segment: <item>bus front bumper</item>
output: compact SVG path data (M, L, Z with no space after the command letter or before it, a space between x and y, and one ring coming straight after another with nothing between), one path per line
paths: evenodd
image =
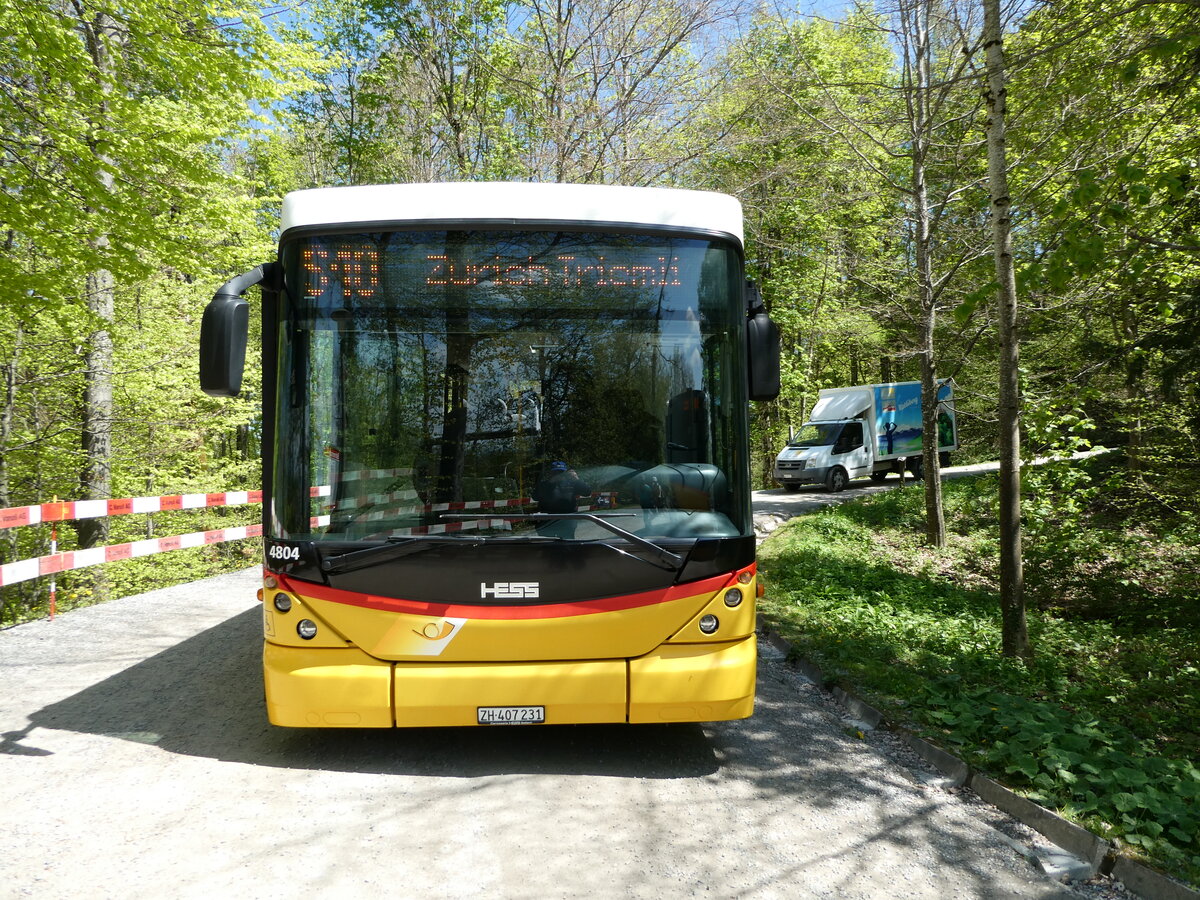
M740 641L708 644L665 644L645 656L633 659L538 662L443 663L394 663L373 658L359 650L286 647L266 642L264 653L264 676L269 720L275 725L297 727L414 727L478 725L480 707L544 708L545 724L695 722L745 718L753 713L756 671L756 642L753 635Z

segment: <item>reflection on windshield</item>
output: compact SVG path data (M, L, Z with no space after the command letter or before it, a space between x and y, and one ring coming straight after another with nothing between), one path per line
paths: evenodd
M739 260L731 248L704 240L631 235L509 232L393 232L305 239L286 246L287 292L281 317L273 530L275 536L367 540L433 534L602 540L613 536L591 521L536 523L521 516L547 508L546 487L569 469L574 487L555 510L621 511L620 527L643 537L734 537L748 532L748 494L737 449L745 443L744 363ZM480 518L451 520L447 513L472 513Z
M796 447L832 446L836 441L844 426L840 423L833 424L804 424L789 443L789 446Z

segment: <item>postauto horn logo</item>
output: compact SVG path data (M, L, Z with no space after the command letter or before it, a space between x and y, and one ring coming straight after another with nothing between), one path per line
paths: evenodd
M413 633L430 641L439 641L447 638L456 626L452 623L444 620L440 625L436 622L428 622L421 630L413 629Z

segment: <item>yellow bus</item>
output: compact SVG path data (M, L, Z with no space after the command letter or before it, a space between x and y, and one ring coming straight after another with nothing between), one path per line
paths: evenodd
M750 716L754 705L756 576L748 461L748 399L772 399L779 390L779 338L744 272L741 207L733 197L707 192L608 186L456 182L299 190L284 199L277 259L224 284L204 312L200 352L201 388L217 397L239 393L247 343L248 287L262 290L265 694L270 722L293 727L388 727L728 720Z

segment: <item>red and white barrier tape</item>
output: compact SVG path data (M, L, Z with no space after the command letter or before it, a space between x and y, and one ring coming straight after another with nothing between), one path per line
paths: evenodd
M197 547L262 535L262 524L256 524L138 541L127 543L66 552L0 565L0 587L55 573L78 569L116 560L142 557L173 550Z
M176 495L98 500L56 501L32 505L0 509L0 529L52 522L121 515L239 505L263 502L262 490L246 491L180 494ZM341 483L411 474L411 469L389 469L385 470L354 470L343 473L340 477ZM416 491L400 491L389 495L370 495L367 499L373 502L384 498L417 499ZM312 497L328 496L332 493L329 484L309 488Z
M486 509L500 509L525 506L533 503L533 499L525 498L513 499L438 503L419 506L389 507L385 509L371 511L355 516L355 521L365 522L392 519L402 515L413 515L444 511ZM330 515L322 515L313 520L314 525L329 525ZM351 505L338 508L343 512L353 512L357 507ZM369 503L363 505L369 507L376 504Z
M525 506L535 502L530 498L513 498L511 499L453 502L439 503L405 509L400 511L423 513L442 511L450 511L480 509L495 509Z
M372 470L362 469L350 469L341 473L338 480L342 482L349 482L360 480L388 478L403 476L410 476L414 474L414 470L410 468L397 468L393 469Z
M454 521L433 525L396 529L371 535L371 538L449 533L482 528L497 528L510 531L513 523L517 519L499 517L495 518ZM516 499L504 501L478 501L436 504L414 508L412 512L444 511L462 509L497 509L534 503L529 499ZM381 520L395 517L395 511L369 514L360 517L359 521ZM579 505L576 511L583 513L612 508L608 505ZM309 520L313 528L329 526L330 516L320 516Z
M498 528L504 530L511 530L512 524L509 519L494 519L472 520L460 522L451 522L440 524L396 529L370 536L374 538L383 537L398 537L416 535L429 535L451 533L486 528Z
M396 501L410 501L419 499L419 494L414 490L404 490L389 493L343 496L337 501L339 508L358 508L389 503ZM310 497L328 497L332 495L329 486L319 486L310 489Z
M0 509L0 529L51 522L120 515L238 505L262 502L262 490L250 491L203 493L103 500L91 500L52 502L35 505Z
M53 502L0 510L0 528L6 528L87 518L262 503L262 490L205 493L105 500ZM115 560L141 557L169 551L261 536L264 530L260 524L186 534L48 555L0 565L0 587L43 576L87 567ZM529 498L440 503L368 513L361 518L365 521L393 518L399 513L419 513L479 509L499 509L524 506L535 502ZM512 527L507 519L497 518L454 522L395 530L387 533L395 536L444 533L488 527ZM359 473L347 473L343 480L404 474L408 470L381 470ZM372 501L415 498L415 492L401 491L386 495L372 495ZM331 516L322 515L311 518L313 528L329 526ZM329 496L329 486L316 486L311 489L312 496ZM595 507L583 506L579 511L587 511Z

